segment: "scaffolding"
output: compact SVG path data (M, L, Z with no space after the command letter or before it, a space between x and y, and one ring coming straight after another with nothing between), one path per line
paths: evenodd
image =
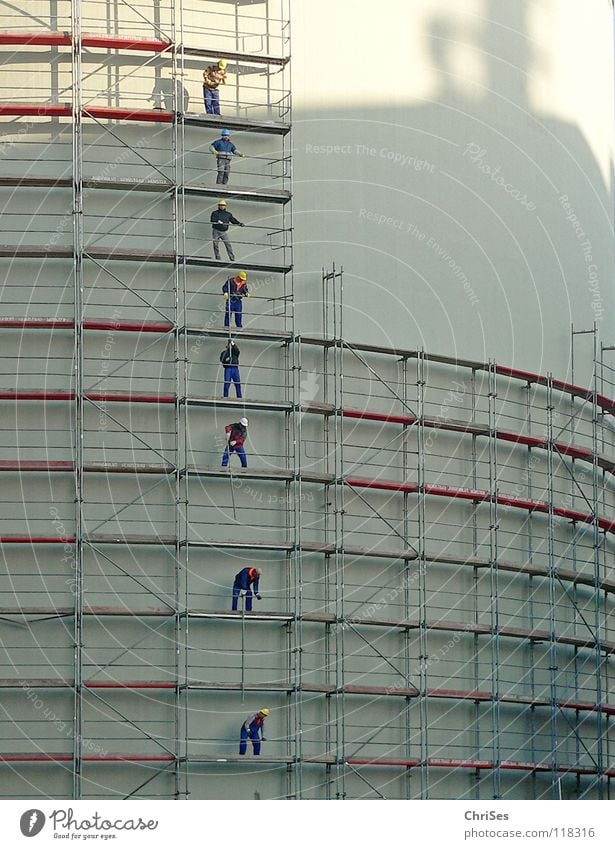
M245 793L245 763L270 794L286 798L503 798L516 795L610 797L613 639L611 613L615 453L612 351L592 329L592 381L575 384L577 330L571 329L572 383L499 365L349 340L344 329L343 269L322 271L322 333L308 337L295 326L292 250L290 28L286 3L270 0L132 6L131 17L100 15L106 5L83 0L39 30L2 26L0 43L32 64L48 46L49 99L37 100L38 91L0 102L2 120L16 119L0 187L20 193L48 189L41 211L13 214L0 255L47 269L23 299L23 280L8 277L0 323L8 350L0 399L8 411L0 473L18 481L26 513L8 496L0 530L4 558L2 626L7 628L0 680L8 705L0 767L17 778L16 796L32 795L18 781L55 783L60 798L188 798ZM221 276L246 268L253 291L247 325L235 334L252 359L241 399L220 397L217 348L232 336L222 324ZM217 261L202 244L212 196L255 210L240 262ZM267 448L241 473L219 469L222 444L209 435L248 410ZM189 110L188 76L205 62L225 57L236 80L219 116ZM242 133L256 149L223 186L212 184L210 130L223 127ZM231 566L267 564L267 610L232 612L227 604ZM238 756L234 731L259 698L272 705L273 736L259 760ZM44 410L44 450L32 407ZM40 382L41 338L47 341L45 382ZM70 196L68 222L53 200ZM28 231L28 244L9 236Z

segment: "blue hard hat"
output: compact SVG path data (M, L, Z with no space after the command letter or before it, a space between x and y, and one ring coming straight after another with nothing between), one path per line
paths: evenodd
M229 130L227 129L223 129L221 132L221 136L230 136L231 134Z

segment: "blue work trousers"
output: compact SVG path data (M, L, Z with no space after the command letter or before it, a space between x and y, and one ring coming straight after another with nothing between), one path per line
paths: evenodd
M219 95L219 91L210 89L204 85L203 89L205 112L208 114L220 115Z
M231 314L234 314L235 320L235 325L240 328L242 327L242 301L240 298L234 299L230 298L226 303L224 326L229 328L230 324Z
M259 726L250 726L249 732L245 728L243 724L241 728L239 754L244 755L246 754L248 738L252 740L254 755L260 755L261 740L259 734Z
M245 450L242 446L227 446L224 452L221 464L222 467L227 467L229 463L230 452L231 453L235 452L239 458L243 468L247 468L247 460Z
M242 587L240 583L235 582L233 586L232 606L232 610L235 611L238 609L238 603L240 595L243 589L246 593L245 602L245 610L248 612L252 611L253 594L250 585L246 588Z
M223 395L225 398L229 396L229 392L231 383L234 383L237 398L242 398L241 382L239 370L238 366L224 366L224 384Z

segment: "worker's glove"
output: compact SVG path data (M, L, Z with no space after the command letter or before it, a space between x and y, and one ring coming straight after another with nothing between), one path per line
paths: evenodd
M261 595L257 593L256 596L256 597L259 601L262 600L262 595Z
M243 158L246 156L242 153L237 154L242 158Z
M244 223L240 223L239 225L240 227L244 227L245 225Z
M261 738L261 742L262 740L263 742L267 740L267 737L266 739L263 735Z
M230 443L231 446L235 446L236 445L236 441L235 440L231 440Z
M229 299L229 295L228 293L224 293L224 297L225 301L228 301Z
M249 292L245 294L245 297L249 297L247 298L251 297L251 295Z

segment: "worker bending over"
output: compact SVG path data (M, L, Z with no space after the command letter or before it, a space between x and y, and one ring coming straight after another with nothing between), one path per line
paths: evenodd
M240 735L240 742L239 755L246 755L248 737L252 741L254 754L256 756L260 755L261 740L265 742L264 731L264 722L270 713L270 709L264 708L249 717L242 725Z
M235 576L232 599L232 610L236 611L238 607L238 602L241 592L245 592L245 610L249 613L252 609L252 600L253 594L252 589L254 590L254 594L259 601L262 598L259 592L259 581L262 575L262 569L255 567L246 567Z
M230 424L225 427L227 444L222 459L221 465L223 469L229 465L229 461L230 453L235 452L239 458L243 468L247 468L247 460L244 447L244 443L247 435L248 419L244 417L239 422Z

